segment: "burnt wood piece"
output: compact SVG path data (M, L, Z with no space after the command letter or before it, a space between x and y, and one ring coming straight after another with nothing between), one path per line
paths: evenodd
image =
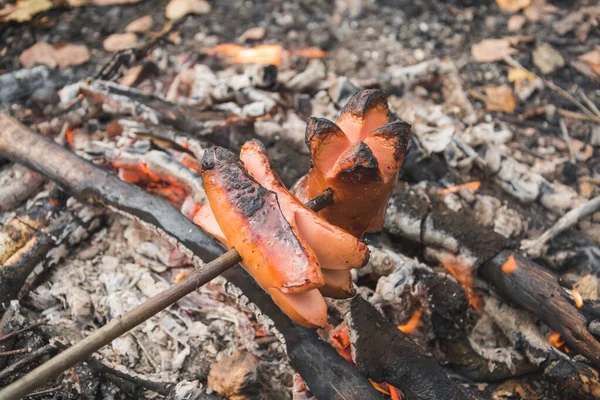
M505 250L489 261L479 267L479 273L494 284L496 288L504 297L530 311L557 332L571 347L591 361L596 367L600 367L600 344L587 329L587 320L570 301L565 297L563 288L559 285L557 277L521 255ZM502 266L512 255L518 267L508 274L502 272Z
M0 112L0 154L16 162L24 164L54 180L69 193L81 200L105 205L120 210L160 229L196 255L206 260L212 260L225 252L216 240L207 235L170 204L153 196L82 159L47 139L31 131L12 118ZM271 299L240 266L235 266L222 274L231 283L243 291L244 295L266 315L274 321L276 327L283 336L292 365L303 378L318 399L381 399L380 395L372 386L366 378L319 337L315 330L303 328L290 321Z
M57 245L55 238L61 236L71 222L68 214L63 214L59 218L52 222L49 227L38 232L22 249L0 266L0 309L4 309L9 306L10 302L16 298L27 278L34 268L38 264L45 259L48 252ZM72 228L79 225L74 223Z
M377 382L386 382L398 388L408 399L415 400L421 399L456 400L468 398L448 376L431 355L425 353L392 323L388 321L368 302L357 295L351 302L348 321L351 328L351 338L354 359L361 371L371 379Z
M526 309L562 335L570 347L589 358L596 367L600 367L600 343L588 332L586 319L564 295L556 277L541 266L530 260L509 250L515 247L513 242L505 239L495 232L465 218L447 208L441 201L432 206L425 197L402 185L397 187L391 201L386 220L386 228L391 234L400 236L433 248L442 249L453 255L462 255L473 263L469 267L474 271L479 268L479 275L488 280L503 296L522 308ZM512 274L504 274L500 268L512 253L520 267Z
M111 82L97 80L80 86L80 93L91 103L107 108L111 112L127 115L131 115L156 125L160 123L171 126L177 130L195 135L203 130L206 121L225 121L231 114L224 111L178 105L156 96L144 93L137 89L116 84Z

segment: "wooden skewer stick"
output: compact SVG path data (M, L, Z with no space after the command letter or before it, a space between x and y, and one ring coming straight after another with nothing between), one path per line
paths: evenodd
M96 351L176 302L185 296L218 276L241 261L241 257L235 249L232 249L204 266L196 269L182 281L171 286L132 310L116 318L81 341L75 344L0 391L0 400L6 400L19 399L60 375L64 371L84 360ZM306 204L315 211L319 211L333 202L333 191L328 190Z

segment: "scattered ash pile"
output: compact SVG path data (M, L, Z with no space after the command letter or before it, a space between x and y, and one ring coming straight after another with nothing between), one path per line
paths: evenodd
M599 7L583 1L579 8L541 1L453 2L384 2L338 1L333 4L209 4L201 0L150 1L124 5L98 0L85 7L35 9L26 1L0 7L0 39L0 103L6 108L0 118L0 343L0 387L5 387L50 358L189 275L195 267L221 254L207 250L201 255L169 239L170 230L132 201L123 209L124 192L101 204L82 200L102 197L103 176L115 175L174 206L190 219L207 200L198 163L209 146L218 145L238 154L247 140L260 139L284 185L291 188L313 165L305 137L306 121L311 116L336 120L345 104L361 89L379 89L387 95L390 120L410 123L412 138L385 214L383 232L364 235L370 251L369 263L351 273L357 294L353 299L327 299L328 325L317 333L295 326L262 301L255 286L229 271L155 315L39 389L36 398L323 399L330 376L309 371L317 359L353 373L338 386L349 392L364 381L373 398L600 399L600 334L599 276L600 272L600 62ZM60 184L14 160L10 137L26 126L104 171L89 177L91 192L65 187L63 180L87 178L59 154L40 153L41 161L24 163L31 167L56 164ZM106 18L106 28L75 45L74 35L86 33L85 23L99 23ZM326 341L336 352L318 354ZM75 25L64 28L63 15Z

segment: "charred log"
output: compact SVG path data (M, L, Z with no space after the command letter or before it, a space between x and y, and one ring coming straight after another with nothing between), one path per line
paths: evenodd
M361 371L371 379L377 382L386 382L398 388L410 399L466 399L470 398L462 392L454 382L450 379L432 356L426 354L393 324L382 317L374 307L360 296L356 296L352 301L348 317L351 333L353 356Z
M462 269L461 273L469 273L480 267L480 274L493 284L501 294L519 306L530 311L559 333L564 333L565 339L572 348L589 358L595 366L600 366L600 344L587 330L587 321L572 303L566 299L556 277L537 264L516 254L518 268L510 274L502 272L502 267L512 253L506 250L515 246L496 233L475 223L468 223L464 219L441 203L437 203L432 208L426 195L420 195L408 188L399 187L391 201L386 222L386 229L391 233L425 245L426 256L434 257L444 264L452 260L454 265Z

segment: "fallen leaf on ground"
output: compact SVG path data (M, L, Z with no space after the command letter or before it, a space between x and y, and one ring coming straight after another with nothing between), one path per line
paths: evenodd
M245 31L239 38L240 42L244 43L249 40L259 40L263 38L267 30L263 27L254 27Z
M128 24L125 29L126 32L140 33L149 31L153 23L152 16L148 15L136 19Z
M526 8L523 12L524 16L531 22L537 22L545 20L550 18L552 14L556 13L560 11L560 9L554 5L548 4L546 0L533 0L530 6Z
M513 113L516 106L516 103L511 86L506 85L494 87L486 87L485 90L486 98L485 103L487 111L499 111L507 113Z
M39 42L22 52L19 61L26 69L36 64L41 64L53 68L59 66L61 69L69 66L82 64L90 60L90 53L86 46L82 45L68 44L58 44L52 45L45 42Z
M513 82L517 86L521 85L523 80L528 80L533 81L536 77L534 74L521 68L515 68L511 67L508 71L508 78L509 82Z
M526 21L526 18L522 15L518 14L520 15L515 15L511 16L507 22L507 29L512 32L518 31L522 28Z
M486 39L476 44L472 45L471 50L471 55L476 62L493 62L502 60L504 55L511 55L517 53L518 51L511 47L511 41L507 38L500 39Z
M522 9L530 6L532 2L532 0L496 0L496 2L500 9L504 10L505 11L516 12Z
M103 45L104 49L111 52L116 51L128 49L135 47L137 43L137 37L134 33L128 32L130 33L126 33L114 34L109 36L104 40Z
M35 15L41 12L51 9L53 5L49 0L21 0L16 3L16 6L11 6L9 13L1 17L0 16L0 21L8 21L23 22L28 21Z
M200 15L209 13L211 11L211 7L209 3L204 0L171 0L166 9L166 18L173 20L178 19L188 14L196 14Z
M597 47L595 50L589 52L584 54L579 57L580 60L585 62L594 72L596 74L600 76L600 48Z
M57 66L57 62L54 56L54 51L53 47L49 43L43 42L38 42L31 47L23 51L20 56L19 61L26 69L34 65L39 64L45 65L51 68L55 68Z
M561 54L550 45L547 43L541 43L533 52L533 61L534 65L540 69L544 74L549 74L553 72L557 69L561 68L565 65L565 61Z
M139 2L142 0L91 0L92 5L103 6L115 5L134 4Z
M531 95L535 90L542 89L544 85L542 80L532 73L524 69L520 68L514 68L510 67L508 71L508 81L514 83L515 89L515 95L522 101L526 101Z
M90 53L86 46L82 45L68 44L60 45L62 44L55 44L54 46L55 54L59 67L62 68L73 65L80 65L90 60Z

